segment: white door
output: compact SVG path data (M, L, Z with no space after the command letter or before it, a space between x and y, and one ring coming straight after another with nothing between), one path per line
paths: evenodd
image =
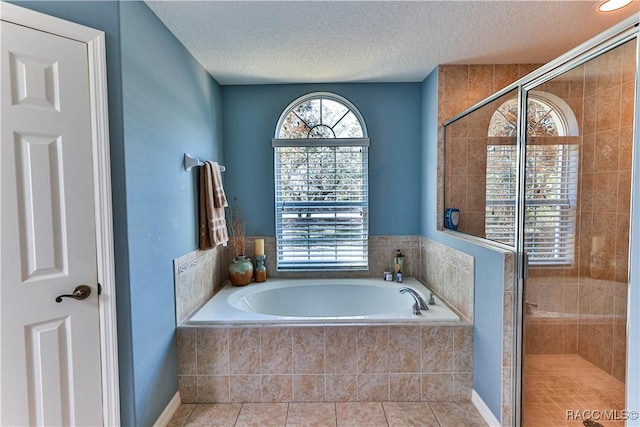
M102 413L100 346L93 174L87 47L84 43L2 21L1 25L0 90L1 101L0 144L0 425L102 425ZM56 296L72 294L77 285L87 285L92 293L84 300L65 297L56 303Z

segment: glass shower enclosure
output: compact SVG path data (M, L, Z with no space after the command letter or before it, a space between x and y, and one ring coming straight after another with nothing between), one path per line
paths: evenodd
M516 372L515 421L524 426L582 425L586 419L604 425L624 425L627 355L627 323L632 185L632 163L635 133L638 53L637 28L627 28L603 38L577 53L571 53L544 72L535 72L445 124L445 156L444 207L459 211L458 231L494 241L512 248L518 255L518 279L516 309Z

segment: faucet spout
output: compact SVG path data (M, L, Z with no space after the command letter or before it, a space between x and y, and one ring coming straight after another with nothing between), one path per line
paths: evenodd
M421 310L429 310L428 306L422 297L414 290L410 288L406 287L400 289L399 292L403 294L408 293L413 297L415 302L413 306L414 314L421 315Z

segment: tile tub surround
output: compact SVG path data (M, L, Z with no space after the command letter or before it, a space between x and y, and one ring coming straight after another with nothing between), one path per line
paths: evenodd
M428 284L429 288L455 308L469 321L473 323L474 285L474 258L467 254L429 239L422 237L420 243L420 250L422 261L419 279Z
M332 277L383 277L383 271L392 270L396 250L400 249L405 257L403 274L408 277L419 277L421 268L421 259L420 236L412 235L405 236L369 236L368 241L369 270L364 270L327 272L323 271L277 271L276 238L271 236L253 236L247 237L245 247L247 254L251 259L255 259L254 248L254 242L256 238L264 239L266 259L265 264L268 276L274 278L324 278L332 274ZM227 262L231 261L233 254L228 250Z
M369 271L354 271L334 272L336 277L382 277L382 273L386 270L391 270L396 250L400 249L405 256L404 267L405 276L418 278L443 299L456 309L469 321L473 322L474 264L473 257L455 249L446 246L421 236L412 235L408 236L369 236ZM325 278L332 272L296 272L276 271L276 242L274 237L248 237L246 246L248 256L254 258L254 248L253 241L257 238L264 238L268 277L277 278Z
M471 396L473 376L473 326L462 321L445 325L392 325L286 326L264 325L253 327L204 327L182 326L177 329L178 353L178 386L183 403L380 401L468 401Z
M256 238L261 238L265 240L266 265L268 278L297 278L354 277L381 277L384 270L391 270L396 250L400 249L405 256L404 269L405 276L418 278L469 321L473 321L474 258L464 253L435 242L422 236L412 235L408 236L369 236L369 270L336 272L332 275L327 272L294 272L276 271L276 244L275 237L247 237L245 247L250 258L254 258L254 242ZM223 284L227 277L227 266L232 257L232 249L219 246L213 249L205 251L196 250L174 260L174 275L176 298L176 324L180 325L186 318L209 299Z
M212 297L215 292L227 278L227 265L225 255L226 248L218 246L212 249L203 251L196 250L174 259L174 278L176 309L176 325L180 324L201 305Z

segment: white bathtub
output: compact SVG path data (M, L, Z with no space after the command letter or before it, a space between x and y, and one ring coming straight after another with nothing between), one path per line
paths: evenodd
M188 324L247 323L280 323L284 322L305 323L384 322L404 321L427 322L432 321L443 322L452 322L460 320L456 313L435 296L435 305L429 305L429 309L420 315L413 314L414 298L408 294L400 294L399 290L404 287L410 287L419 293L425 301L429 301L430 291L414 278L407 278L403 283L389 282L373 278L354 279L270 279L264 283L255 283L242 287L234 287L228 284L203 306L188 320Z

